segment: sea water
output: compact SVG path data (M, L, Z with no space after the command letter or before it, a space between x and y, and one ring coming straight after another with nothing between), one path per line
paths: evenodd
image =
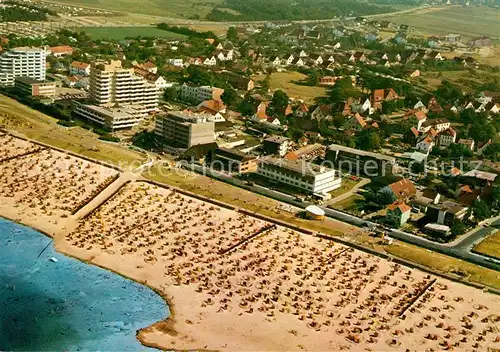
M54 249L50 238L30 228L0 218L0 350L50 351L139 351L152 350L141 345L135 338L136 331L168 316L169 310L164 300L149 288L98 267L86 264L58 253ZM50 260L54 257L58 262ZM48 244L48 247L39 255Z

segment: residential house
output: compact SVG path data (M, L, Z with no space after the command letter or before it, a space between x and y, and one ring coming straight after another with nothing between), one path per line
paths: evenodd
M483 151L490 145L492 144L492 140L490 138L488 141L484 142L479 142L477 146L476 153L478 155L482 155Z
M216 66L217 64L217 59L213 54L212 56L202 59L202 64L206 66Z
M439 203L441 199L441 194L435 190L429 189L424 189L423 191L417 190L416 197L410 201L412 207L420 212L426 212L429 205L434 205Z
M211 100L206 100L200 103L197 107L198 112L201 112L205 114L215 116L219 114L224 114L227 112L227 108L221 100L209 99ZM217 122L224 122L222 121L214 121Z
M331 86L335 85L336 81L337 81L338 77L334 76L324 76L320 78L319 83L321 85Z
M311 54L309 57L310 61L311 59L313 63L315 65L321 65L323 63L323 59L321 55L317 54Z
M140 64L136 64L133 66L136 66L145 70L151 73L156 74L157 74L157 66L153 63L148 61L148 62Z
M431 129L433 129L439 133L450 128L451 125L449 121L445 118L441 118L439 119L434 119L426 120L421 124L421 128L419 130L423 132L427 132Z
M433 95L428 101L427 106L428 111L431 112L435 113L439 113L443 111L443 109L437 100Z
M401 180L393 183L381 189L382 192L387 192L392 194L398 200L406 200L416 195L416 188L410 180L406 179Z
M342 129L347 130L351 129L356 131L360 131L365 128L367 124L363 117L358 113L357 113L353 115L343 124Z
M409 110L403 117L404 120L407 120L413 124L416 125L417 130L421 130L422 125L427 121L427 117L425 113L421 110Z
M275 56L271 62L273 65L274 66L280 66L282 62L281 58L279 56Z
M441 132L438 137L439 146L443 147L447 147L452 144L456 142L457 132L451 127Z
M301 57L297 57L294 61L293 59L292 65L300 67L305 66L305 60Z
M286 65L290 65L294 62L295 58L293 54L289 54L289 55L284 56L283 61L285 64Z
M397 228L404 225L409 219L411 214L411 207L401 201L397 201L387 207L386 214L386 221L391 224L395 224Z
M368 97L363 101L357 102L353 102L355 103L351 104L351 108L352 112L356 112L362 114L366 114L370 115L374 113L374 109L372 107L370 98Z
M411 78L413 78L420 77L421 73L421 71L417 69L418 70L414 70L409 76Z
M356 52L352 54L351 54L349 58L349 62L353 62L354 63L359 61L360 62L365 62L368 60L363 52Z
M489 102L484 105L484 110L492 114L499 114L500 112L500 103Z
M490 37L486 36L482 36L482 37L475 38L469 41L468 44L469 46L474 47L480 47L489 46L491 45L491 41Z
M248 91L253 90L255 86L255 84L254 80L248 77L231 73L232 72L224 72L224 77L229 84L235 89L239 90Z
M70 65L70 72L69 72L71 76L76 75L86 76L90 75L90 67L91 65L87 63L77 61L73 61Z
M381 109L382 107L382 103L385 101L391 101L400 99L400 97L395 91L392 87L388 89L377 89L372 92L371 100L372 106L375 111Z
M71 46L65 45L61 46L49 47L49 51L52 55L53 56L57 58L65 56L70 56L73 54L74 50Z
M417 142L416 147L418 150L427 155L429 154L432 149L434 145L434 141L429 137L426 137Z
M474 150L475 142L473 139L459 139L458 144L465 146L468 149L472 151Z
M178 67L183 67L184 63L183 64L183 59L181 58L175 58L171 59L168 59L168 62L172 65Z
M464 221L468 208L454 202L450 201L446 201L441 204L429 205L426 212L426 219L430 222L449 226L453 225L455 221Z
M444 59L439 52L435 51L432 51L428 53L424 56L424 59L429 59L443 61Z
M416 145L418 140L420 136L420 134L417 128L415 127L411 127L410 129L403 134L403 140L404 142L413 146Z
M320 105L315 108L311 114L311 119L314 120L320 121L325 120L330 120L332 117L331 113L332 109L332 105L327 105L323 104L325 105Z
M301 103L297 109L296 108L295 114L299 117L304 117L308 115L309 113L309 108L306 103Z

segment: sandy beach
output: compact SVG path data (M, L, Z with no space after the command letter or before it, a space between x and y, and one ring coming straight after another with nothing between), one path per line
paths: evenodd
M379 351L500 350L500 297L382 259L378 257L334 242L305 234L182 194L175 190L139 181L128 183L97 209L83 219L72 215L75 209L118 172L48 149L37 150L31 143L1 135L0 142L7 148L0 153L0 215L22 222L54 236L57 250L106 268L150 286L168 300L173 316L139 332L138 337L144 344L165 349L196 349L238 351L310 351L367 350ZM56 172L63 164L70 172Z

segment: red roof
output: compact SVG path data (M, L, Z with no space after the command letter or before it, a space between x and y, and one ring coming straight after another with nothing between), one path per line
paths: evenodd
M66 46L62 46L50 47L49 49L53 54L70 53L74 52L73 51L73 48L70 46L64 45Z
M71 64L72 67L81 69L85 69L90 67L90 64L82 62L77 61L73 61Z
M357 121L361 127L365 127L366 126L366 122L365 121L361 115L358 114L360 113L356 113L354 116L354 117Z
M416 194L416 189L412 182L407 179L403 179L401 180L393 183L389 185L389 187L397 198L399 199L412 196Z
M391 211L396 211L394 210L398 209L402 212L400 213L405 213L411 211L411 207L406 204L403 202L395 202L387 207L387 209Z

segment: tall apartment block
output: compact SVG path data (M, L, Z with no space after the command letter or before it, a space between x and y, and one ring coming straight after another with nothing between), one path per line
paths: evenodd
M18 47L4 53L0 57L0 86L13 86L15 82L15 77L28 77L38 81L44 81L46 77L46 51L44 48L28 47Z
M120 60L112 60L108 63L98 62L92 64L90 72L90 79L89 92L91 100L98 105L119 104L136 104L144 106L149 111L156 111L158 103L158 91L155 85L149 83L141 77L134 75L134 70L123 68Z
M182 148L190 148L191 146L212 143L215 141L215 125L213 121L209 121L209 115L178 111L171 111L166 114L161 116L157 116L155 130L156 135L163 137L167 142Z
M158 102L158 90L154 84L149 83L141 77L135 75L133 68L127 69L122 67L121 61L117 60L112 60L109 62L96 62L91 65L90 72L89 95L92 104L87 104L74 102L74 112L81 116L107 127L113 130L133 127L141 122L149 113L157 110Z

